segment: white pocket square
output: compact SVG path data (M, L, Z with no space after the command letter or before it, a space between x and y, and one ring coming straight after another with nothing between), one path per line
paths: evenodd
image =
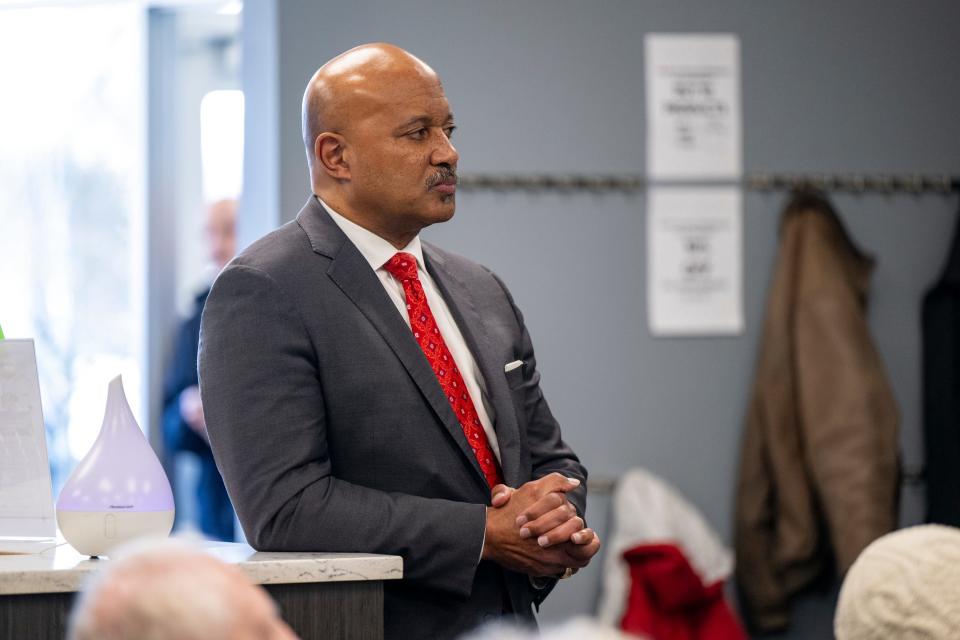
M504 372L507 373L513 370L522 366L523 361L519 360L517 360L507 363L504 367Z

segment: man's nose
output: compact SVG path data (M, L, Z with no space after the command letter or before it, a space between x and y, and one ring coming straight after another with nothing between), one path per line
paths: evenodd
M432 165L448 164L455 168L459 159L459 154L449 138L445 134L440 136L440 141L434 150L432 158Z

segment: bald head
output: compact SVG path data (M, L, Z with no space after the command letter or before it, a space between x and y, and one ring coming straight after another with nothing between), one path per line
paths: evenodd
M392 44L368 44L350 50L324 64L309 81L303 100L303 134L310 169L312 192L338 213L402 249L424 226L448 220L454 213L458 154L451 141L454 127L453 116L438 75L421 60Z
M396 91L401 90L411 81L424 81L430 84L440 85L438 76L429 65L400 47L386 43L370 43L353 48L333 58L317 70L306 87L302 103L302 131L308 163L313 175L313 166L316 159L316 140L324 132L343 133L356 123L369 116L377 109L387 106Z

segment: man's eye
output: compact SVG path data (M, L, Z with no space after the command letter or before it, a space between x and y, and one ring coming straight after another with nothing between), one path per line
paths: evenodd
M452 125L450 125L444 129L445 133L448 138L452 138L452 136L457 127Z
M412 138L416 140L421 140L427 137L427 128L421 128L416 130L409 133L408 135Z

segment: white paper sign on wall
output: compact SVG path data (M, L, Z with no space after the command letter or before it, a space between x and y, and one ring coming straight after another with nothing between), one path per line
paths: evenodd
M744 326L742 294L742 193L737 187L663 187L649 188L647 202L648 316L650 331L655 336L729 335L742 333Z
M734 34L648 34L645 39L646 104L647 124L647 175L652 180L715 179L739 179L742 173L742 149L739 40Z

